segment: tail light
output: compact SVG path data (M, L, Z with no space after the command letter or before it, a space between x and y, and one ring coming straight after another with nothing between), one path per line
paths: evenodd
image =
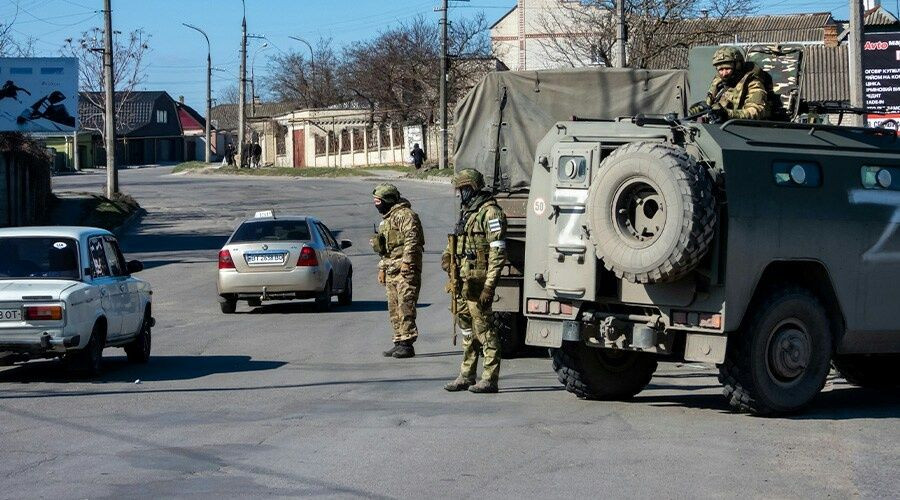
M315 250L312 247L304 246L301 250L299 258L297 264L298 267L311 267L318 266L318 261Z
M62 319L62 306L25 306L25 319L35 321L57 321Z
M219 252L218 259L218 269L234 269L235 267L234 262L231 255L229 251L224 249Z

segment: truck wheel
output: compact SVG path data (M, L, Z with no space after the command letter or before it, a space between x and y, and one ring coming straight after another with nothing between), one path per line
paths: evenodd
M92 332L90 339L85 347L77 351L66 355L66 359L69 369L79 374L90 377L100 375L102 371L102 353L105 346L105 330L102 324L96 324Z
M780 414L796 411L808 404L822 389L829 371L832 348L832 334L827 314L817 297L807 290L799 288L785 288L773 293L753 310L747 328L737 333L729 339L725 361L720 367L719 380L724 386L724 394L733 409L761 415Z
M594 244L597 257L620 278L635 283L664 283L676 280L692 270L709 249L717 219L711 179L704 168L696 163L683 149L660 142L638 142L624 145L613 152L601 164L596 178L592 183L588 200L587 216L591 240Z
M602 400L622 400L631 398L646 387L657 367L657 360L651 355L637 352L596 348L586 346L579 342L564 342L560 349L551 349L553 365L559 380L568 390L580 398Z
M316 311L321 312L326 312L330 310L331 306L332 288L332 284L331 277L329 277L322 292L317 295L315 299L315 305Z
M520 325L520 318L517 313L509 312L494 312L491 316L491 326L498 336L500 341L501 351L501 355L503 359L511 359L518 353L522 346L523 340Z
M139 363L141 364L149 362L152 344L150 320L149 316L146 316L142 323L140 332L135 339L124 347L127 359L131 363Z
M231 295L226 297L220 297L219 304L220 304L221 312L225 314L232 314L236 312L237 299Z
M849 355L839 356L834 359L834 366L850 384L866 388L887 390L900 388L900 355L894 354L882 354L880 355Z

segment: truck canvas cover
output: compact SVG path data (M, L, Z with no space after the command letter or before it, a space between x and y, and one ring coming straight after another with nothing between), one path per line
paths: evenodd
M639 114L661 114L675 112L684 115L686 97L689 93L687 72L680 70L651 70L596 68L494 72L489 74L461 100L456 109L454 162L457 168L475 168L485 176L487 184L503 190L529 188L536 146L556 122L574 118L608 119Z

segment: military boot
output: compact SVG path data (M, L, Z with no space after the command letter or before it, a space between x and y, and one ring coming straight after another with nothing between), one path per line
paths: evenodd
M393 347L385 351L383 351L383 356L386 357L392 357L394 353L398 350L399 346L399 342L395 342Z
M498 387L497 382L482 380L468 388L469 391L473 393L498 393Z
M463 391L467 389L474 384L474 380L469 380L458 376L455 380L445 385L444 388L446 391L453 392Z
M408 342L400 342L397 347L396 351L391 355L395 358L410 358L415 356L415 352L412 343Z

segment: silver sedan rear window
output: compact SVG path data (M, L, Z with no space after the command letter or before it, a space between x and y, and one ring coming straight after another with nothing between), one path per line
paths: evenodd
M31 278L80 279L77 246L75 240L68 238L44 237L0 237L0 279Z
M310 232L306 221L288 220L266 220L264 221L249 221L245 222L235 231L230 240L231 243L240 243L266 241L306 241L310 240Z

